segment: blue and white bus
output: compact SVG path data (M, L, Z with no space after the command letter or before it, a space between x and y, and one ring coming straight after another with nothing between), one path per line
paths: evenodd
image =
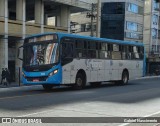
M129 79L133 79L144 76L145 72L145 59L144 46L142 43L127 41L100 38L83 36L71 34L63 33L45 33L31 36L26 38L24 42L23 49L23 53L22 80L24 85L41 85L48 90L53 88L53 86L57 86L64 85L73 86L78 89L84 88L87 84L95 85L93 84L99 84L102 82L108 82L110 81L115 82L118 84L127 84Z

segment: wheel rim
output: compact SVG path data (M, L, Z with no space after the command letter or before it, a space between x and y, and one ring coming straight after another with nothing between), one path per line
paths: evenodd
M77 78L77 84L78 86L82 86L82 82L83 82L81 78Z
M126 73L125 73L123 77L123 82L125 85L128 81L128 77Z

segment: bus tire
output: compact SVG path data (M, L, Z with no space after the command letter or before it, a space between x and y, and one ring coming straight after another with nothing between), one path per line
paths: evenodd
M42 85L45 90L48 91L52 90L53 86L54 85L45 84L43 85Z
M75 89L83 89L84 88L86 84L86 80L84 75L82 73L78 73L76 77L74 88Z
M123 71L122 76L122 80L121 78L120 84L125 85L129 84L128 83L129 78L129 74L128 71L124 70L126 71Z

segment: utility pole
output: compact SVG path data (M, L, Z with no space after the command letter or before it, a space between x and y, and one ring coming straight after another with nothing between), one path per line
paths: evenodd
M96 37L100 37L100 31L101 27L100 29L101 25L100 27L101 21L101 0L98 0L97 5L97 19L96 24L97 22L96 27Z
M91 18L91 37L95 36L94 35L94 29L93 24L94 22L93 21L95 18L94 12L95 8L95 4L93 2L91 5L91 12L88 12L86 16L87 18Z
M93 37L93 18L94 20L93 16L94 18L93 10L94 12L94 6L92 2L91 16L91 37Z

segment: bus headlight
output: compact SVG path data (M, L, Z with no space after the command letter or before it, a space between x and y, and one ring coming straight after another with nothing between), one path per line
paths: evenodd
M55 70L49 74L49 77L54 75L54 74L58 73L58 69Z

